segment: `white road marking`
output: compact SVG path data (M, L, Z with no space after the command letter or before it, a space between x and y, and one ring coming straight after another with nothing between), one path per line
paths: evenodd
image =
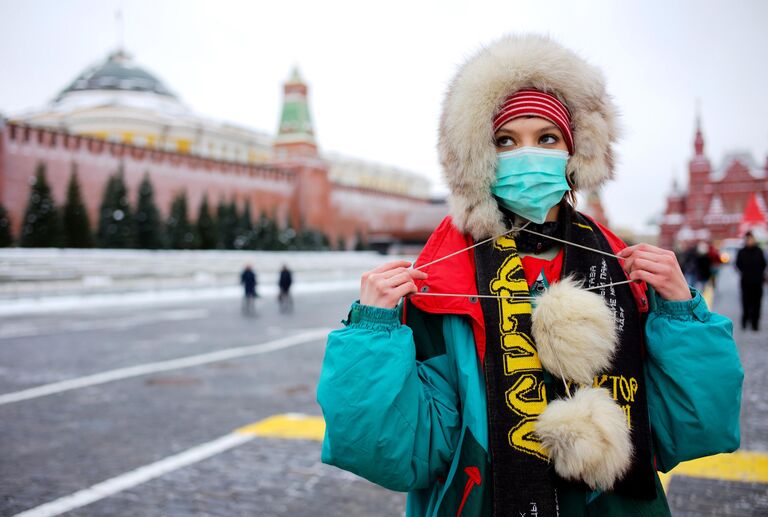
M246 356L266 353L294 346L325 337L331 329L312 329L294 335L255 345L228 349L176 359L144 364L102 372L95 374L43 385L15 392L0 395L0 405L31 399L119 380L158 372L184 368Z
M199 342L201 339L201 335L196 333L191 333L183 334L173 333L163 335L150 339L143 339L132 341L132 345L135 347L157 347L169 344L193 344Z
M82 507L138 485L173 471L203 460L255 439L257 435L252 435L237 433L232 433L209 442L194 447L183 452L133 470L87 488L18 514L14 517L53 517Z
M181 321L207 318L210 314L207 309L187 309L183 310L158 311L118 319L82 321L65 321L59 326L40 327L39 322L31 322L4 324L0 329L0 339L4 339L24 337L31 337L43 335L60 334L66 332L77 332L93 330L122 330L163 321Z

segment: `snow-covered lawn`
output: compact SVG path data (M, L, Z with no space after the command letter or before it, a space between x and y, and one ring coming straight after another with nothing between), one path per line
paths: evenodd
M192 299L232 297L240 296L239 276L245 264L251 264L258 276L259 294L266 297L276 294L278 274L284 263L293 271L295 293L357 288L361 273L385 262L402 258L398 256L383 256L373 252L312 252L180 251L41 249L0 249L0 314L12 314L79 307L137 303L170 302Z

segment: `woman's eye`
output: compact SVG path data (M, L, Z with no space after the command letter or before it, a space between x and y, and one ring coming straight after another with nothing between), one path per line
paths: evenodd
M558 138L556 136L549 134L540 137L539 142L541 144L545 144L549 145L551 144L555 144L558 142Z
M502 136L496 139L496 146L499 147L506 147L515 145L514 141L511 137L507 136Z

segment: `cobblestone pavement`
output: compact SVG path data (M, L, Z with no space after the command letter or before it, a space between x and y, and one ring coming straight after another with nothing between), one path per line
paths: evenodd
M737 273L731 268L726 266L720 274L715 292L713 309L734 321L734 335L745 372L741 416L741 450L768 453L768 399L765 395L768 391L768 305L764 296L762 325L760 331L742 330L739 323L741 313ZM673 476L668 487L668 497L674 517L725 516L746 516L763 517L768 516L768 488L766 484Z
M9 516L59 498L227 435L237 428L272 416L292 412L321 415L314 399L324 342L316 340L272 352L138 376L0 406L0 516ZM267 342L309 328L336 327L355 293L336 293L325 296L308 296L298 301L295 315L279 315L273 300L262 300L259 318L242 318L237 301L189 303L177 306L136 308L95 313L64 313L0 319L0 395L43 384L124 367ZM258 438L72 511L68 515L97 516L305 516L357 515L379 517L403 514L404 497L320 462L318 441ZM672 475L668 490L674 516L768 515L767 485ZM736 337L746 372L742 417L742 450L768 452L768 404L762 395L768 388L768 332L744 332L736 328ZM740 315L734 273L724 270L716 293L715 308L733 319Z
M150 517L199 515L276 517L281 516L313 517L319 515L368 516L403 515L405 496L373 485L358 477L336 468L324 465L319 460L319 445L315 442L266 439L259 439L185 469L178 470L168 475L84 508L78 515L118 515L128 507L133 514Z

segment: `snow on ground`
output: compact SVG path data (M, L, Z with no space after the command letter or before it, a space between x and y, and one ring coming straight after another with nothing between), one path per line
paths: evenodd
M258 276L259 296L268 297L277 295L277 280L281 266L285 264L293 271L294 283L293 290L297 295L332 290L355 290L359 287L360 274L385 262L402 258L398 256L384 256L371 252L262 252L216 250L212 251L31 249L14 248L0 250L0 315L6 315L111 306L164 303L176 303L206 299L236 298L242 295L238 277L245 264L251 264Z

